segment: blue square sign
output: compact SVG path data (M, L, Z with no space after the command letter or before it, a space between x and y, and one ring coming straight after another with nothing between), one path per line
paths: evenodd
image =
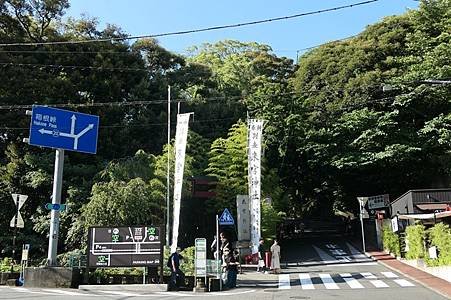
M99 122L99 117L97 116L64 110L45 106L40 106L34 105L32 111L32 117L30 127L29 145L63 149L71 151L90 153L95 154L97 149L97 142Z

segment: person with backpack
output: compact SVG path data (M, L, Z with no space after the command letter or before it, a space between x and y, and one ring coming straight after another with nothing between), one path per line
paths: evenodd
M184 286L185 280L185 275L180 269L180 260L184 258L180 255L181 249L180 247L177 247L176 252L172 253L168 260L167 265L170 269L171 271L171 275L170 279L168 283L168 289L169 291L173 290L178 291L179 287Z

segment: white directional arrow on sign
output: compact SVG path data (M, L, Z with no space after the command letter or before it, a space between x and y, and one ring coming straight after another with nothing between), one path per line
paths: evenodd
M42 134L47 134L52 135L55 137L60 137L58 136L73 138L74 140L74 150L78 150L78 139L85 134L90 130L94 128L94 124L90 124L80 132L77 134L75 134L75 127L76 119L77 119L75 115L72 115L71 120L71 126L70 133L68 133L60 132L56 130L52 131L52 130L41 129L38 131Z

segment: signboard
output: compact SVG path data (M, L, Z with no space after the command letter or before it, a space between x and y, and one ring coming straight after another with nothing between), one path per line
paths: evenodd
M234 220L228 209L226 208L223 212L220 218L219 219L219 225L234 225Z
M12 219L10 222L10 227L24 228L24 221L20 213L20 210L23 205L27 199L28 197L27 195L13 194L12 193L12 197L14 202L16 206L16 210L17 210L16 214Z
M367 198L368 208L371 210L387 207L389 206L389 195L387 194L383 194L385 195L380 195L368 197L365 198Z
M28 260L28 256L30 247L30 244L24 244L22 250L22 256L21 260L23 261L27 261Z
M131 226L129 227L93 227L89 228L88 246L88 267L124 267L147 266L159 266L162 262L162 248L160 232L160 228L153 226Z
M250 204L251 222L251 234L252 252L256 253L258 249L258 245L261 234L261 200L261 154L262 150L261 147L263 128L263 120L249 119L248 122L248 179Z
M238 236L238 240L241 241L246 240L250 240L250 208L249 197L246 195L237 195L236 201L237 203L237 220Z
M99 122L99 117L97 116L43 106L34 105L32 109L32 117L30 125L29 145L63 149L78 152L83 152L95 154L97 149L97 141Z
M398 225L398 218L396 215L395 217L391 219L392 230L393 232L397 232L399 230Z
M206 276L207 274L207 242L205 238L196 238L195 241L195 276Z
M180 220L181 199L182 195L182 190L184 170L185 160L185 155L187 142L188 130L188 126L189 120L191 113L184 114L178 114L177 117L176 138L175 143L175 161L174 182L173 205L173 217L172 238L171 253L175 252L178 245L178 240Z

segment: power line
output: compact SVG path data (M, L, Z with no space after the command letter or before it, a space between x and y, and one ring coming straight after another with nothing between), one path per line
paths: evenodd
M134 101L124 102L120 101L114 102L108 102L86 103L61 103L49 104L53 107L67 108L92 107L115 106L119 107L130 106L138 106L153 105L166 104L168 100L160 100ZM185 99L172 99L171 102L174 103L206 104L210 102L218 101L238 101L244 99L240 96L232 96L228 97L215 97L205 98L197 100ZM0 105L0 110L27 109L32 108L32 105L43 105L35 103L36 104L12 105ZM293 94L294 92L282 94L279 95L284 95Z
M164 33L135 36L123 37L103 38L99 39L62 41L44 42L36 42L26 43L22 42L18 43L12 43L0 44L0 47L11 46L28 46L51 45L80 44L98 42L108 42L130 40L134 39L162 37L166 36L181 35L210 31L224 29L240 27L265 23L296 18L328 12L340 10L368 4L379 1L380 0L369 0L361 2L331 8L292 15L267 19L248 22L203 28L190 30L170 32Z
M63 68L70 69L79 69L84 70L82 69L97 70L104 70L124 72L136 72L149 71L149 69L143 68L128 68L106 67L83 66L77 65L70 65L48 64L36 64L18 63L4 62L0 62L0 66L6 67L9 66L27 67L36 68L46 68L65 69Z
M99 129L118 128L143 128L157 126L167 126L167 122L162 122L160 123L152 123L136 125L132 124L128 124L106 125L101 126L100 124ZM190 121L190 122L195 123L207 123L225 121L236 120L240 118L236 117L231 117L230 118L226 118L204 119L200 119L202 120L195 119L194 121ZM0 130L13 130L17 131L30 130L30 127L0 127ZM170 125L176 125L176 122L175 122Z

